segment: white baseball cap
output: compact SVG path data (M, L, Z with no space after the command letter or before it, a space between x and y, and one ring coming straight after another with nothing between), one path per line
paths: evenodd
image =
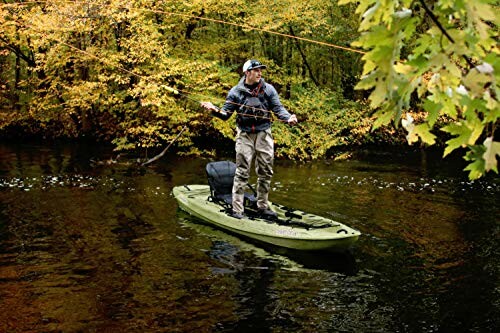
M251 60L246 61L243 66L243 72L247 72L246 71L258 68L266 69L267 67L267 66L256 60L251 59Z

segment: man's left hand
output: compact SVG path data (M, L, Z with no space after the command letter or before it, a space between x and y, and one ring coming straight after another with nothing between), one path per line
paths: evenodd
M298 122L297 118L295 114L292 114L290 118L289 118L287 122L289 123L287 124L294 125L298 123Z

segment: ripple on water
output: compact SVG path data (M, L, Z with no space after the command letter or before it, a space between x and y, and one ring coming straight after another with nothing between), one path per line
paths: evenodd
M0 189L26 191L39 190L46 191L59 188L68 188L86 190L94 190L98 188L101 190L117 190L127 192L133 192L138 190L125 181L108 176L102 176L80 175L53 175L34 177L4 177L0 178ZM164 195L168 194L168 190L158 186L151 186L142 189L153 195Z

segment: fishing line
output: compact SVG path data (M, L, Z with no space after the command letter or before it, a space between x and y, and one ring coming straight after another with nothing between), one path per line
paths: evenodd
M12 20L23 26L29 27L48 38L56 42L69 48L98 60L98 61L134 76L138 77L146 81L154 82L175 95L179 95L200 105L201 101L191 97L193 93L185 90L173 88L165 85L160 82L153 80L149 77L136 73L121 66L107 62L103 58L64 42L54 37L50 37L46 34L35 29L30 25L24 24L14 19ZM296 36L284 34L268 30L230 22L191 15L150 9L138 8L131 8L119 6L112 6L108 4L98 4L102 7L106 6L110 8L145 11L169 15L173 15L211 21L218 23L233 25L248 29L261 31L279 35L290 38L298 39L332 47L336 47L364 54L365 52L349 48L342 47L334 44L312 40ZM266 119L273 121L288 122L275 117L272 111L260 108L252 107L253 111L262 111L266 116L253 115L250 117L257 119ZM0 4L5 7L18 6L30 4L51 4L47 1L30 1L22 3ZM89 5L89 2L67 1L62 1L65 3L83 5ZM246 105L226 100L227 103L242 107L246 107ZM241 112L232 112L240 115L247 115ZM196 95L207 97L207 95L196 93ZM269 116L269 114L273 115L274 119ZM221 109L217 107L219 111ZM213 96L208 97L213 98Z
M180 89L173 88L163 84L155 80L148 76L143 75L136 73L121 66L108 62L103 58L89 52L81 49L70 44L60 40L36 29L32 26L28 24L13 20L20 25L25 27L29 27L35 31L41 34L45 37L52 40L73 50L95 59L106 65L110 66L134 76L142 79L148 82L159 84L160 88L162 88L174 94L175 95L179 95L198 104L201 104L201 101L195 98L191 97L192 93L188 91ZM268 119L271 121L276 121L287 122L278 118L274 119L270 119L270 117L266 116L251 115L252 118ZM273 114L269 110L257 108L251 108L256 111L261 111ZM247 106L245 105L230 101L226 102L239 106ZM197 93L196 95L213 98L213 97ZM234 111L233 113L244 115L244 113ZM216 98L220 100L220 98Z
M152 79L148 76L142 75L118 65L108 62L103 58L58 39L52 36L49 37L47 33L39 31L31 25L22 23L15 19L10 18L15 22L21 26L28 27L39 33L48 39L65 46L72 50L86 55L97 60L102 63L139 78L148 81L152 81L161 87L175 95L180 95L201 105L201 101L190 96L191 92L181 90L170 87ZM278 35L289 38L293 38L331 47L335 47L360 53L365 53L359 51L323 42L315 41L300 37L279 33L264 29L218 20L183 14L156 10L118 7L120 9L149 11L155 13L160 13L169 15L173 15L192 18L237 26L247 29L260 31ZM161 153L154 157L140 164L143 166L147 165L157 160L163 156L170 147L181 135L188 127L186 123L177 135ZM250 117L265 119L271 121L276 121L287 122L276 117L271 111L254 107L253 110L258 111L263 111L267 116L253 115ZM10 4L0 4L0 6L5 7L15 5L19 6L31 3L41 3L50 4L46 1L35 1L31 2ZM78 2L74 1L67 1L67 3L89 5L89 3ZM226 103L230 103L239 106L245 106L240 104L226 100ZM232 113L243 114L234 110ZM109 5L107 7L116 8ZM217 108L219 112L221 108ZM270 114L274 117L270 118ZM6 41L3 42L8 45Z
M330 47L361 54L366 54L365 51L339 45L331 43L312 39L279 32L271 30L233 22L218 19L208 18L206 17L169 11L154 9L119 6L108 4L91 4L98 6L116 9L121 9L143 11L159 14L162 14L187 18L234 26L245 29L263 32L284 37L303 41L324 46ZM48 1L28 1L22 3L0 4L0 6L23 6L29 4L52 4ZM82 5L89 5L89 2L69 1L60 1L63 3L68 3Z

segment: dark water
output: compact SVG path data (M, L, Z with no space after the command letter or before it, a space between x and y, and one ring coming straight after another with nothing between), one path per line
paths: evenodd
M203 225L180 211L170 193L173 186L192 183L205 183L204 166L207 160L168 156L144 170L123 162L109 165L89 162L110 158L109 152L92 147L0 145L0 332L491 332L499 330L500 298L499 269L500 265L499 234L500 187L498 178L469 182L452 162L421 154L379 154L358 161L298 163L277 160L271 200L338 220L360 230L363 234L353 251L343 254L293 252L257 245Z

